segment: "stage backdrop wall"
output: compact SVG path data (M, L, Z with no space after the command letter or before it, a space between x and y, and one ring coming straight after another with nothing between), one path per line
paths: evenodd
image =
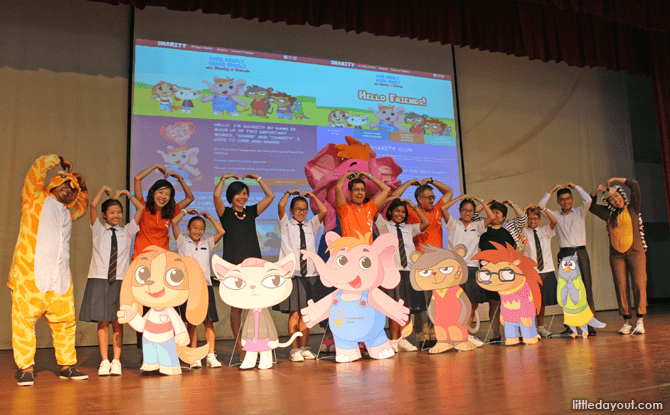
M6 282L19 225L21 184L31 163L42 154L55 153L66 156L85 177L92 193L105 183L115 189L126 186L127 102L130 44L129 8L72 0L78 11L31 0L5 7L0 17L0 87L6 92L0 104L0 134L7 153L0 170L0 204L3 214L0 220L0 274ZM633 164L628 109L622 75L598 69L580 69L561 64L532 62L527 59L457 48L456 57L466 191L481 197L509 198L520 204L537 202L553 184L574 181L589 191L610 176L632 176ZM302 27L233 19L227 17L149 8L137 13L137 20L145 23L135 36L209 45L208 39L224 39L227 46L243 49L311 56L444 73L450 65L451 47L434 44L336 31L327 28ZM617 308L607 257L607 237L603 222L587 217L587 246L591 254L596 307L601 310ZM86 218L74 223L71 250L75 298L78 311L84 290L91 252L90 222ZM11 348L11 295L4 282L0 287L0 349ZM96 324L77 324L77 345L96 345ZM218 338L231 338L227 308L216 298L221 320L216 327ZM50 347L49 329L42 320L37 327L38 347ZM134 342L134 333L127 328L125 341ZM277 327L285 333L285 319L277 319Z

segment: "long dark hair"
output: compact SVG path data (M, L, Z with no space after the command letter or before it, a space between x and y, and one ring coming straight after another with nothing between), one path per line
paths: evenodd
M162 179L155 182L151 187L148 192L146 203L146 208L152 215L156 213L156 204L154 199L154 195L157 190L161 188L168 187L170 190L170 199L166 205L162 207L161 212L161 217L165 219L165 218L170 219L174 216L176 204L175 199L175 190L172 184L166 180Z

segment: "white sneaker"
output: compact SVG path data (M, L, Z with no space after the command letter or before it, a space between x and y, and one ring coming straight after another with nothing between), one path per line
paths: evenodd
M477 347L480 347L484 345L484 344L481 340L476 337L472 335L469 335L468 340L469 341Z
M552 336L552 333L549 331L542 325L537 327L537 333L543 337L546 338L548 338Z
M109 360L103 360L100 365L99 368L98 372L98 376L109 376L110 374L110 364Z
M295 348L297 349L292 349L290 352L290 361L295 362L302 362L305 360L301 353L301 349L299 348Z
M398 353L399 351L399 349L398 344L393 344L392 347L395 353Z
M121 362L118 360L113 360L111 363L110 375L114 375L117 376L122 374L122 369Z
M632 333L639 334L644 334L645 332L645 330L643 320L637 320L637 322L635 328L632 332Z
M623 335L631 334L632 330L632 325L626 322L625 322L621 329L619 330L619 334L625 334Z
M197 368L202 368L202 364L201 360L195 360L193 364L190 365L191 370L192 369Z
M304 347L300 348L301 352L300 353L304 360L314 360L317 358L313 354L309 349L311 349L308 347Z
M417 351L418 349L404 338L397 343L397 347L399 351L403 351L408 352Z
M212 353L209 353L206 358L206 366L208 367L215 368L219 368L223 365L216 359L216 354Z

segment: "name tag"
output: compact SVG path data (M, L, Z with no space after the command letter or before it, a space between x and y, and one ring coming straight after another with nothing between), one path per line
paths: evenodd
M207 247L201 247L200 250L207 250Z

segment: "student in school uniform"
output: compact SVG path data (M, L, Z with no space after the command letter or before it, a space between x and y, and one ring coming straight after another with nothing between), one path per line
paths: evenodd
M280 304L276 305L273 309L289 314L288 327L290 337L299 330L304 335L293 342L289 356L291 361L296 362L315 359L314 355L306 345L310 331L303 320L300 310L308 306L307 300L318 301L326 295L325 288L320 281L314 265L311 260L304 259L300 251L304 249L309 251L316 252L315 236L323 226L323 221L327 212L326 206L311 192L306 192L301 195L298 189L286 191L278 203L278 214L281 237L280 260L293 253L298 260L295 265L294 276L290 280L294 286L290 296ZM318 208L318 213L312 219L306 220L309 209L308 199L314 200ZM291 199L289 210L291 217L286 214L286 206L291 195L296 196Z
M556 192L558 203L561 209L557 211L547 209L557 220L556 231L559 248L557 258L559 264L564 257L577 253L578 263L586 291L587 301L595 316L596 310L593 302L591 269L589 256L585 246L586 240L585 219L592 202L591 196L580 186L570 182L564 186L556 185L542 197L539 203L541 207L546 207L551 195ZM574 200L571 189L575 189L579 194L583 202L581 206L573 207ZM589 325L588 330L590 336L596 336L596 330ZM567 326L561 334L572 334L571 330Z
M413 264L410 259L410 255L416 248L412 239L425 231L430 224L428 217L413 203L408 199L401 200L395 197L390 200L390 205L386 211L385 218L379 214L375 223L380 234L392 233L398 236L398 250L395 256L395 262L402 279L396 288L383 290L396 301L402 299L405 306L409 308L411 313L415 314L426 310L425 295L421 292L414 290L410 281L410 272ZM392 341L400 337L401 330L410 323L409 318L407 322L402 328L397 322L390 320L389 327ZM418 349L404 338L392 347L397 351L414 351ZM421 222L417 224L407 224L408 212L410 208L416 212Z
M547 338L553 334L543 325L544 321L545 306L558 305L557 296L557 279L553 262L553 257L551 249L551 240L555 234L556 218L547 209L537 205L531 205L526 211L528 218L528 226L523 229L524 234L528 241L524 249L524 255L534 260L538 265L535 270L539 273L543 283L541 287L542 297L542 304L536 319L538 335ZM549 224L539 227L542 212L546 215L550 222Z

